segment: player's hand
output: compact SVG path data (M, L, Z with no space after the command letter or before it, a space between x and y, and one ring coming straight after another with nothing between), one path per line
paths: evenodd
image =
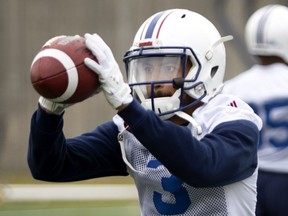
M52 114L60 115L61 114L64 112L65 108L69 107L72 104L64 104L53 102L41 96L40 95L39 101L38 101L41 108L47 112L47 113Z
M101 87L105 96L107 100L113 108L118 109L123 105L128 104L132 102L133 98L131 94L131 90L128 84L124 82L123 77L117 62L114 57L112 52L106 43L103 41L101 37L96 34L91 35L93 34L85 33L86 45L89 50L90 50L97 59L99 63L89 58L85 58L85 65L95 72L98 76L101 83Z

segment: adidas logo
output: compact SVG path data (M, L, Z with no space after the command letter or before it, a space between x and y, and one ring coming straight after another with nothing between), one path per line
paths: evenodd
M237 105L234 99L231 103L230 101L230 105L229 103L228 106L235 107L237 107Z

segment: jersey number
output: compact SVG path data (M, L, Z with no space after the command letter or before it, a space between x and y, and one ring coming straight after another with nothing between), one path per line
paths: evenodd
M283 131L284 136L281 139L278 134L273 136L272 133L265 135L265 139L271 144L275 147L287 147L288 145L288 136L286 135L288 130L288 116L287 118L288 111L287 113L288 107L288 99L284 99L280 100L272 101L266 103L261 107L260 107L255 104L250 104L250 106L254 109L255 113L262 117L265 133L267 129L272 131L273 130ZM263 138L264 134L261 130L260 142L259 145L263 145Z
M176 177L172 175L170 178L164 177L161 179L161 183L164 190L174 195L175 201L174 203L169 203L162 201L162 194L158 192L154 191L153 196L153 201L156 208L159 213L165 215L169 215L184 214L190 205L191 203L188 192L187 191L183 186L183 182L181 180ZM147 166L150 168L155 168L155 170L158 166L162 165L159 161L155 160L150 160Z

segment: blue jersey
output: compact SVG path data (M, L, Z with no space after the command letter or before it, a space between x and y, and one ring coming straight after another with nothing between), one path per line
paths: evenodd
M74 138L66 139L62 131L63 121L62 116L51 116L38 109L33 116L32 120L29 147L28 162L32 173L35 178L47 181L59 181L63 182L94 178L105 176L126 175L130 174L134 180L138 191L141 214L146 216L161 215L254 215L256 200L257 156L257 145L261 121L248 105L239 99L224 95L218 95L208 103L198 108L193 114L194 118L202 128L202 134L196 134L191 125L183 126L178 126L170 122L159 119L154 112L145 110L135 101L113 118L113 121L102 124L92 131Z

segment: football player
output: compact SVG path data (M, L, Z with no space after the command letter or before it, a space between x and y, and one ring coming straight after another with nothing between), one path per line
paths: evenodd
M280 5L267 5L254 12L248 20L245 31L246 37L246 42L249 53L257 59L257 63L248 70L240 74L227 82L224 88L224 92L233 93L250 104L255 111L263 119L263 125L258 152L259 156L258 195L257 209L256 214L259 216L269 215L280 216L288 215L288 122L288 65L288 22L288 7Z
M124 56L124 60L129 84L125 83L118 65L109 47L97 34L85 34L86 45L98 59L98 63L91 59L85 59L85 64L98 74L103 92L107 100L117 112L112 121L101 124L91 131L73 138L66 138L63 133L63 107L44 98L40 98L39 107L32 117L28 159L30 169L34 178L45 181L64 182L111 176L122 176L131 175L135 182L138 192L141 215L228 215L233 216L254 215L256 202L257 156L257 145L262 124L261 120L246 103L236 97L220 94L223 84L226 56L223 42L230 40L231 36L221 37L214 25L200 14L184 9L171 9L156 13L147 19L138 30L131 47ZM91 113L91 115L103 115L100 113Z

